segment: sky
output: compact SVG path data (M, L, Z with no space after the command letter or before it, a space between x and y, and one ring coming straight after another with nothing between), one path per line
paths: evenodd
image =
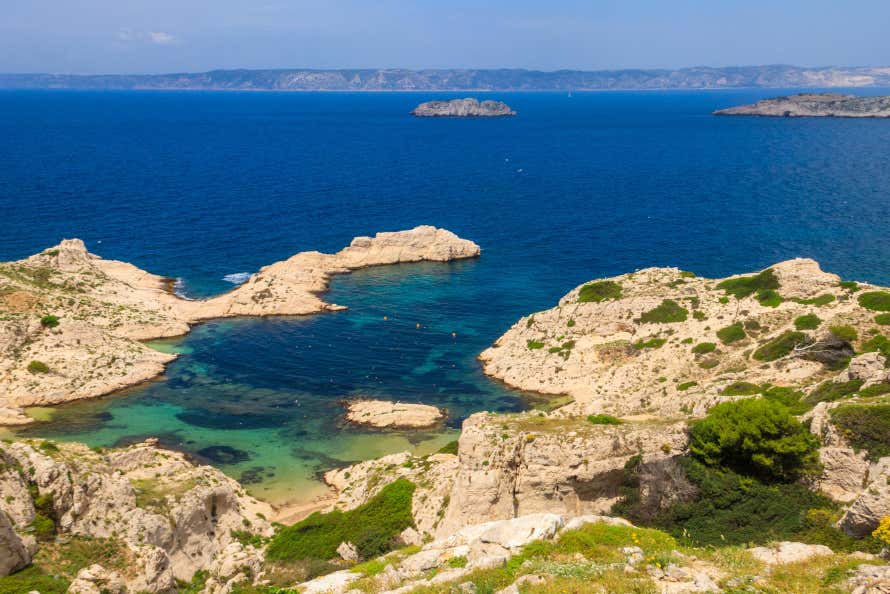
M0 72L107 73L153 73L202 71L219 68L483 68L577 69L670 68L700 65L718 66L767 64L873 66L890 64L890 1L879 0L501 0L0 0Z

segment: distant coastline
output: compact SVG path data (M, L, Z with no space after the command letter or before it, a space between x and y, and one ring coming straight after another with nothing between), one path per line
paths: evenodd
M824 67L814 68L774 65L770 66L700 67L676 69L640 69L585 71L574 70L542 71L518 69L439 69L419 70L397 69L335 69L329 70L295 69L217 70L199 73L78 75L37 73L25 74L0 74L0 89L161 90L198 91L272 91L287 92L310 91L372 92L397 91L405 92L574 91L699 90L762 88L841 88L890 87L890 67Z

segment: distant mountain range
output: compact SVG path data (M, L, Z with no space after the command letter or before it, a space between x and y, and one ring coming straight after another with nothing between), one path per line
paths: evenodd
M731 67L699 67L676 69L580 71L576 70L540 71L517 69L440 69L418 70L393 69L322 70L300 69L253 70L216 70L211 72L146 75L0 74L0 88L41 89L253 90L264 91L541 91L756 88L820 88L890 86L890 67L828 67L810 68L781 65Z

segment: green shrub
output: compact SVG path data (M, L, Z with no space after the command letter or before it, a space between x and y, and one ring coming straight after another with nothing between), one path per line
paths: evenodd
M885 382L881 382L859 390L858 392L861 397L866 398L874 397L889 393L890 393L890 383Z
M883 291L872 291L861 294L858 298L858 301L861 306L867 309L875 311L890 311L890 293Z
M687 381L689 382L684 382L677 385L677 390L681 391L685 391L692 387L697 385L697 381Z
M415 485L405 479L398 479L387 486L366 503L352 510L344 512L337 510L324 514L317 512L300 522L283 529L274 536L267 550L267 558L274 561L291 561L305 559L315 559L324 560L336 557L336 550L340 543L346 541L353 542L362 558L371 558L391 551L393 539L407 527L413 526L411 506Z
M48 540L54 538L55 534L55 523L53 519L39 512L37 512L32 523L33 535L39 540Z
M50 575L40 568L33 565L5 577L0 577L0 594L21 594L36 591L42 594L66 594L71 580L54 575Z
M767 342L754 351L753 356L754 359L767 362L779 359L791 353L795 347L806 342L808 338L806 334L799 332L787 331Z
M33 374L44 374L49 372L50 368L43 362L34 360L30 362L27 366L27 371Z
M698 365L700 368L708 370L714 368L718 366L720 362L718 358L713 357L707 358L699 362Z
M596 414L587 416L587 421L592 424L599 425L617 425L624 424L622 420L616 417L610 415L604 414Z
M797 317L794 321L795 328L798 330L813 330L819 327L821 320L816 314L807 314Z
M786 406L793 415L800 415L810 410L812 406L803 400L804 394L800 391L790 387L772 386L763 391L763 397L767 400L773 401Z
M757 385L749 382L741 381L737 381L725 387L720 393L727 396L741 396L757 394L761 392L761 388Z
M827 293L815 297L807 299L799 298L793 298L790 300L800 304L809 305L823 306L836 300L836 297L831 294Z
M740 277L725 280L717 285L717 288L724 290L727 295L732 295L740 299L754 294L758 292L769 290L775 290L779 288L779 281L771 269L767 269L756 275Z
M819 440L782 405L774 401L757 398L722 403L711 408L706 417L691 426L689 449L696 458L710 466L726 468L766 480L789 481L818 470L818 454Z
M881 314L877 314L874 319L875 322L880 325L890 325L890 313L883 313Z
M600 302L607 299L617 299L621 297L621 286L617 283L613 281L600 281L584 285L579 292L579 302Z
M834 401L857 392L864 382L857 379L844 382L825 381L815 388L804 400L811 404Z
M784 300L778 292L772 289L768 289L758 292L756 295L756 300L762 305L766 307L778 307Z
M741 323L735 323L717 331L716 335L725 345L746 338L746 333Z
M446 454L450 454L457 455L459 448L459 442L457 439L446 444L439 449L437 453Z
M847 325L835 325L830 327L829 330L836 338L849 342L854 342L858 337L858 333L854 327Z
M883 334L878 334L861 344L862 352L878 352L890 360L890 341Z
M635 343L634 342L634 347L640 350L644 349L653 348L659 348L666 343L666 339L656 337L646 341L641 340Z
M659 306L642 314L638 320L641 323L677 323L686 321L688 317L688 311L675 301L670 299L664 299Z
M857 282L853 281L839 281L838 286L851 292L857 292L860 288Z
M46 328L53 328L59 326L59 318L54 315L46 315L41 318L41 325Z
M848 442L857 450L867 450L869 460L876 461L881 458L890 455L890 405L884 404L871 406L853 405L840 406L830 411L830 415L833 422L841 431Z
M692 348L692 352L697 355L702 354L706 354L712 352L716 349L716 344L708 342L703 342L698 344Z
M532 340L528 340L527 343L527 348L531 350L534 350L541 349L545 346L544 342Z

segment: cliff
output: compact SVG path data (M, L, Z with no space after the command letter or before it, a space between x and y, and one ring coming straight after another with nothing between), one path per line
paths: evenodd
M890 117L890 96L861 97L831 93L806 93L802 94L766 99L753 104L719 110L713 113L717 115L738 115L784 117L833 117L856 118L879 118Z
M517 113L503 102L490 100L479 101L473 98L465 98L446 101L431 101L420 104L411 112L413 116L422 117L496 117L513 116Z
M139 341L185 334L193 323L206 319L233 316L304 315L344 308L324 301L320 295L327 289L331 276L370 266L426 261L445 261L479 256L479 246L446 230L423 226L410 230L355 238L348 247L334 254L303 252L265 267L236 289L208 300L184 300L169 291L169 279L146 272L129 263L106 260L87 252L83 242L74 238L21 261L0 263L0 425L31 422L21 409L26 406L54 404L106 394L157 376L174 356L152 350Z

